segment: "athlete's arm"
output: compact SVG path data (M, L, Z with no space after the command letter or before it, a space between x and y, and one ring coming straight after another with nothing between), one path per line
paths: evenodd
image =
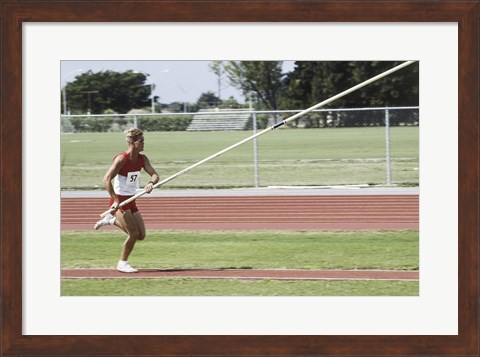
M114 190L112 183L112 181L117 174L118 174L120 170L124 165L125 161L123 156L119 154L114 160L111 166L108 170L103 179L103 183L105 188L114 201L116 206L118 206L119 202L118 198Z
M150 181L144 188L147 193L150 193L153 189L153 185L157 183L160 179L159 176L156 171L151 164L148 158L144 155L143 157L144 161L144 168L147 173L151 176L151 180Z

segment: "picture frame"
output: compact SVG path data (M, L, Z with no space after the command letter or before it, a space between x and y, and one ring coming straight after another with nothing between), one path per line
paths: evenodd
M169 356L192 355L243 356L274 355L289 356L302 355L353 356L440 355L463 356L479 354L479 244L479 135L479 0L461 1L309 1L305 0L265 1L248 0L239 2L220 1L147 1L137 0L84 2L64 0L27 1L4 0L2 4L1 121L1 194L0 199L1 207L2 355L57 355L132 355ZM458 262L458 335L416 335L351 335L325 336L223 335L213 336L186 335L140 336L96 335L67 336L57 335L27 336L22 334L22 224L22 195L22 160L17 159L22 150L22 44L22 24L29 22L114 22L118 23L143 22L312 22L458 22L459 62L458 133L458 198Z

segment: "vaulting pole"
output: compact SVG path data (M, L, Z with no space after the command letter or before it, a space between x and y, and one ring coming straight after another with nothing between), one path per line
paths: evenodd
M407 61L395 67L369 79L334 96L313 106L287 118L280 122L244 139L239 142L224 149L182 170L160 181L153 186L155 188L163 185L168 182L214 158L218 157L227 152L253 139L265 134L306 114L314 110L324 106L371 83L389 75L415 62L416 61ZM120 203L117 209L144 195L147 191L143 190L130 198ZM99 215L104 218L109 213L115 211L116 209L110 209Z

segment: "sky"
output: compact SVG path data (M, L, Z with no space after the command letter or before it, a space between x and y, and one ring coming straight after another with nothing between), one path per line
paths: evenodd
M159 103L186 102L195 103L202 93L209 91L214 92L217 96L218 88L217 77L209 68L210 61L61 61L61 88L67 83L73 81L76 76L90 70L96 72L110 70L119 72L123 72L129 70L141 72L148 74L146 84L154 83L155 87L154 92L154 96L159 96ZM239 102L244 104L245 101L240 91L230 85L226 79L223 82L221 90L221 99L224 100L232 96ZM293 61L285 61L283 65L284 73L293 70Z

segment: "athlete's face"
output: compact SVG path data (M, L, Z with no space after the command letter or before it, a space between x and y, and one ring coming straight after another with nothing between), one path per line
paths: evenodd
M134 140L134 144L135 148L139 150L139 151L143 151L144 147L144 137L143 136L139 137L135 142Z

